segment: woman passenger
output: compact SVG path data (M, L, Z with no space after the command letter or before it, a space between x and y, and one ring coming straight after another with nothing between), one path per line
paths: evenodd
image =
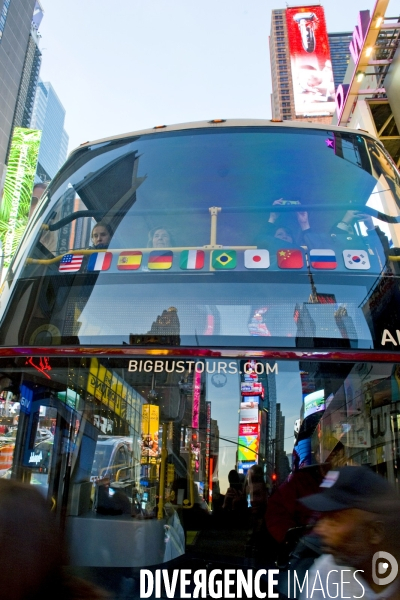
M100 221L100 222L96 224L92 231L91 237L92 243L94 248L99 249L104 249L108 248L110 242L113 235L113 232L109 224Z
M156 227L149 231L148 238L148 242L147 247L158 248L170 248L173 244L172 237L170 233L166 228L162 227Z

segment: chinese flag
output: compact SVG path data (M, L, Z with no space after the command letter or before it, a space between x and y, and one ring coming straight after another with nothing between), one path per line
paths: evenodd
M298 249L282 249L277 251L277 255L278 267L284 269L299 269L303 267L304 263L302 251Z

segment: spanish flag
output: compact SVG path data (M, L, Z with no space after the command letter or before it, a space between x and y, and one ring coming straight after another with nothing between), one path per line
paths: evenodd
M125 251L121 252L118 258L117 266L118 270L136 270L140 267L142 259L142 252L138 251Z
M151 252L148 259L148 268L151 270L166 270L171 268L173 260L173 252L168 250L165 251L157 250Z

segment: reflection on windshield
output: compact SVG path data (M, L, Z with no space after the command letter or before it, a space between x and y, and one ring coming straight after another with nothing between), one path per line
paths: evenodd
M259 535L267 505L272 507L276 487L307 468L318 473L318 465L367 465L397 485L396 468L397 428L393 427L400 404L399 372L395 364L320 362L268 361L264 359L201 358L183 359L138 356L133 359L50 359L56 377L50 382L28 365L23 371L21 393L2 392L9 405L30 396L31 412L21 412L17 421L20 448L1 438L0 458L10 462L2 477L17 476L41 488L58 511L66 511L66 523L73 549L73 561L76 566L104 566L111 561L114 566L124 566L125 551L134 567L161 563L186 552L197 558L209 558L217 535L223 558L243 557L250 544L264 561L272 558L273 546L265 548L265 536ZM3 360L11 381L21 381L21 368ZM137 551L141 546L139 530L152 545L150 554ZM283 522L275 523L270 534L281 537ZM104 558L112 547L120 549L114 560ZM172 552L168 542L176 536L179 541ZM63 481L64 496L58 495ZM15 420L11 413L2 418Z

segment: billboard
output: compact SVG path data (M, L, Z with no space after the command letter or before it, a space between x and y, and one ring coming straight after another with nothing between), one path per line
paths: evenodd
M332 116L335 110L335 90L329 44L324 11L323 7L313 5L286 9L286 16L293 85L296 116L301 117Z
M238 462L247 461L253 461L257 460L258 456L259 444L259 436L250 435L248 436L239 436L238 441Z
M258 402L254 401L249 402L241 402L240 407L240 424L245 423L258 423L259 415Z
M35 173L36 171L42 131L16 127L12 137L2 200L0 207L0 239L4 254L4 266L8 267L25 229L28 219Z
M304 396L304 418L305 418L317 412L325 410L325 401L324 388L311 393Z

